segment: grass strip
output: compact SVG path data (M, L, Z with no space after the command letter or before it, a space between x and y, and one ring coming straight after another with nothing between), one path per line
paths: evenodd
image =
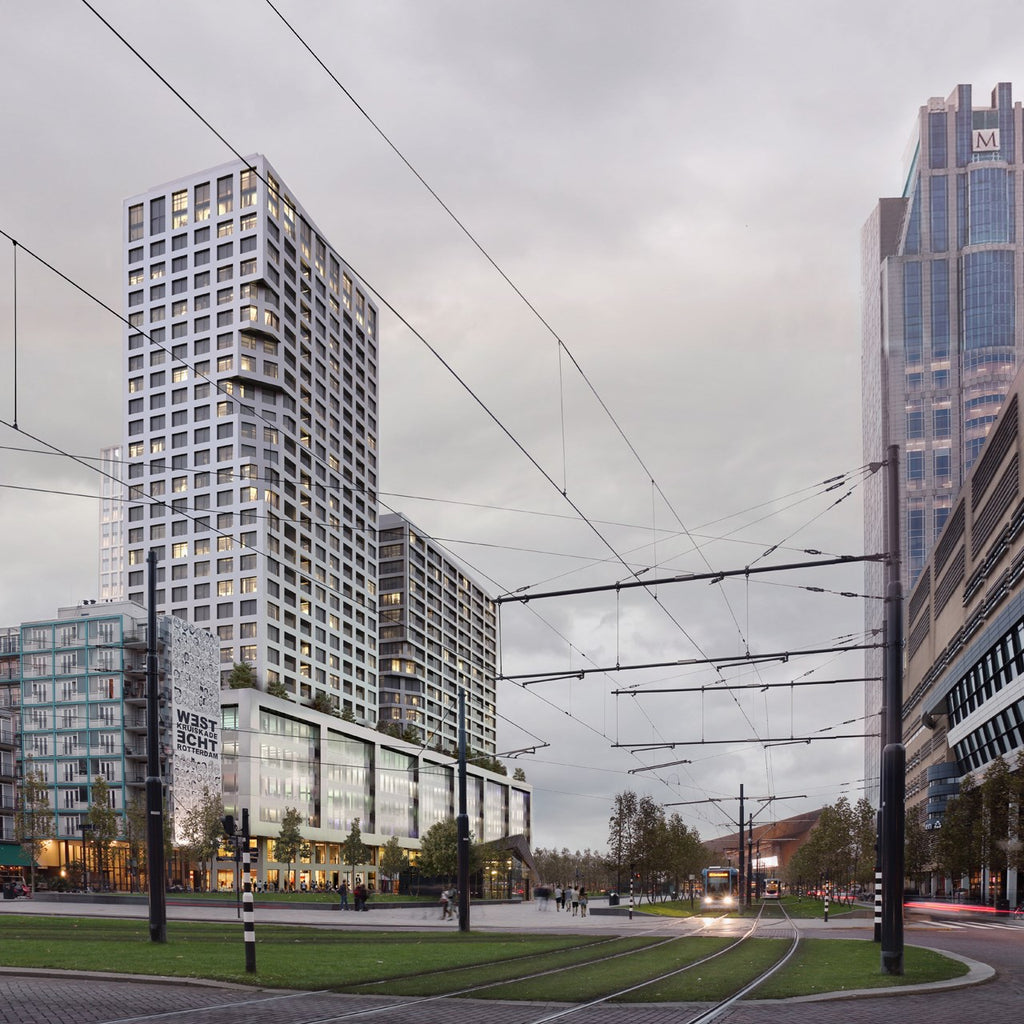
M442 932L363 932L294 926L256 926L257 973L246 974L242 926L219 923L168 922L167 943L150 942L147 922L104 919L45 918L5 916L0 949L0 965L15 967L59 967L63 969L212 979L270 987L324 989L473 965L556 951L581 944L580 936Z
M559 970L589 963L596 958L642 949L660 940L651 937L633 937L598 943L589 940L587 947L539 953L510 960L455 970L450 970L344 989L348 991L370 992L375 991L392 995L425 996L438 995L475 986L515 981L529 975L548 970Z
M929 983L954 979L968 973L968 966L959 961L919 947L906 946L904 952L904 975L896 976L881 973L880 946L868 939L802 940L796 953L787 965L756 989L748 998L757 999L778 999L811 994Z
M558 974L496 986L483 992L473 993L473 998L513 999L548 1001L583 1002L608 995L683 966L728 946L735 939L727 937L684 937L612 960L592 963L575 967L571 972Z
M409 980L437 987L408 989L409 994L441 994L494 978L502 980L479 997L585 1002L679 968L728 945L733 939L691 936L660 945L634 937L606 942L599 936L439 932L357 932L346 929L284 925L257 926L257 974L246 974L241 924L169 922L167 943L151 943L146 921L93 918L49 918L7 915L0 933L0 965L213 979L269 988L345 989L375 981L380 993L405 994ZM964 963L909 945L904 952L904 976L882 975L878 945L869 940L803 939L793 960L755 991L751 998L780 998L817 993L932 982L960 978L969 970ZM787 940L748 941L736 954L730 953L677 979L657 983L630 996L629 1001L718 999L754 968L753 952ZM534 971L539 964L569 967L562 973L530 981L516 980ZM635 945L637 950L618 959L597 961L610 950ZM692 995L683 985L690 973L700 982ZM724 988L714 979L721 974Z
M723 999L754 979L784 955L792 943L782 939L750 939L733 950L690 970L669 978L659 980L614 1002L666 1002L717 1001Z

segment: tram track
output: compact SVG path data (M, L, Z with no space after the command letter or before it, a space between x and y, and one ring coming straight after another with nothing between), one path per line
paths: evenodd
M782 927L792 931L792 941L787 951L767 968L712 1005L703 1005L692 1017L678 1016L679 1024L709 1024L783 966L797 949L798 931L783 906L765 904L741 934L719 950L595 998L555 1008L549 1004L543 1012L536 1002L520 1002L495 995L496 990L545 977L570 976L573 971L645 954L713 931L728 915L707 918L697 930L666 936L638 949L617 951L582 963L574 962L496 982L489 981L429 995L397 997L390 993L372 991L401 980L396 978L349 988L345 994L333 990L264 994L238 1002L227 1000L219 1006L226 1019L235 1020L230 1008L246 1006L256 1013L247 1019L266 1019L258 1008L271 1013L278 1024L337 1024L350 1020L381 1018L391 1023L444 1020L447 1024L481 1020L481 995L488 993L487 1019L495 1024L549 1024L566 1019L594 1019L587 1011L617 1003L625 1010L629 996L694 970L736 950L766 930ZM219 1008L215 1005L201 1009L117 1018L117 1024L142 1024L159 1020L179 1024L216 1019L206 1015ZM408 979L437 977L470 967L404 976ZM583 950L615 941L611 938L594 943L581 943L568 950ZM364 1000L361 1005L337 1006L335 998ZM679 1009L694 1009L690 1003L679 1003ZM509 957L504 962L520 961L527 958ZM644 1003L644 1008L654 1009L657 1003Z
M682 967L612 993L531 1020L523 1024L549 1024L554 1021L564 1019L593 1007L617 1000L695 969L700 966L734 951L756 935L768 905L763 903L759 913L745 933L728 946ZM774 904L771 908L781 910L792 934L793 939L788 951L754 979L741 986L738 990L680 1024L708 1024L753 990L785 964L795 952L799 942L799 933L782 904ZM777 920L772 914L770 920Z

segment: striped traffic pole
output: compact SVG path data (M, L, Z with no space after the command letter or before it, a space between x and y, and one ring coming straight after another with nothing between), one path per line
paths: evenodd
M879 869L875 874L874 920L874 941L881 942L882 920L882 873Z
M246 971L250 973L256 973L256 959L253 886L248 809L242 809L242 849L243 891L242 895L243 905L243 922Z

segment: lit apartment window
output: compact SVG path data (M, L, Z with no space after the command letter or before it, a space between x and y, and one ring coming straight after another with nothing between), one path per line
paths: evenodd
M210 216L210 187L209 183L203 183L196 186L194 190L194 206L195 222L199 222L208 220Z
M188 546L187 542L183 542L179 543L172 544L172 558L178 559L179 558L184 558L188 556Z
M172 230L186 226L188 222L188 195L187 190L180 190L172 193Z
M254 169L245 169L240 172L240 207L256 206L256 195L258 178Z
M144 234L144 208L142 203L129 207L129 241L136 241L142 238Z
M233 208L233 180L231 176L219 178L217 183L218 203L218 215L221 216L231 212Z

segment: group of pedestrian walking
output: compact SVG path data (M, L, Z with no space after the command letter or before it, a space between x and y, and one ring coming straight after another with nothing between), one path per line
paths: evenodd
M360 880L351 891L353 899L353 909L356 911L368 911L367 901L370 896L366 887ZM347 882L343 880L339 888L340 904L340 909L346 912L349 908L349 888Z
M575 887L573 886L563 887L559 884L554 887L554 898L557 911L565 910L575 916L586 917L588 897L584 886Z

